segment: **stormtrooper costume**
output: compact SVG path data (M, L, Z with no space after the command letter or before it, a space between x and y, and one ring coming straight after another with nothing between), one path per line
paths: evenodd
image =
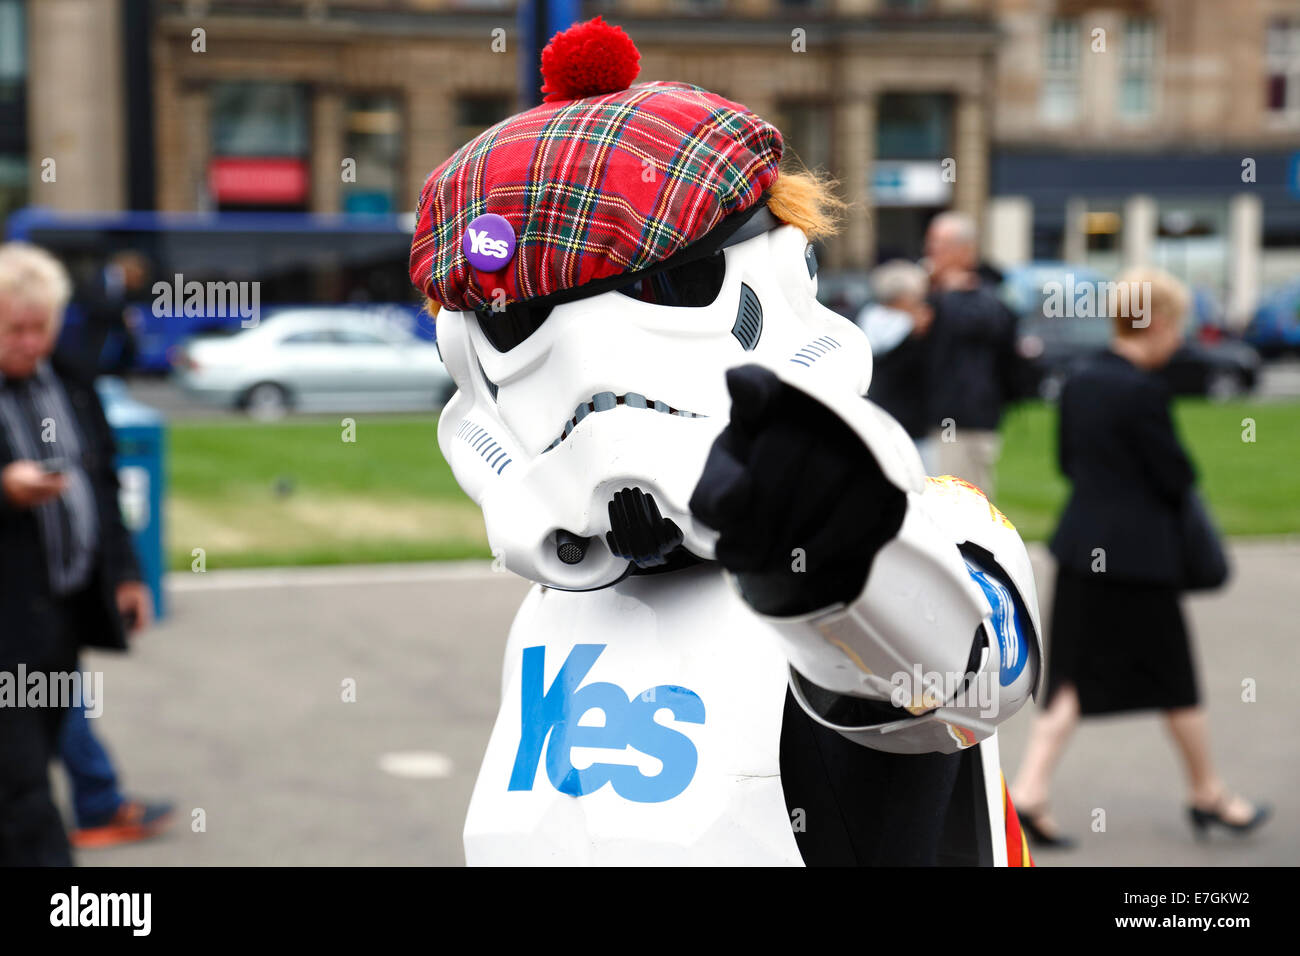
M1036 690L1042 651L1032 570L1016 530L977 489L953 478L927 478L904 430L866 397L872 354L862 330L818 303L815 250L799 226L782 222L771 203L777 170L742 173L753 190L683 233L679 246L624 265L612 245L592 278L540 266L529 224L548 217L508 199L502 145L532 114L573 119L641 95L707 97L712 117L720 98L681 83L563 87L555 61L574 35L618 45L626 35L596 20L557 35L550 48L552 101L486 132L492 151L469 144L432 174L421 196L412 279L438 305L436 341L458 389L439 419L438 442L460 485L483 510L491 551L506 568L534 582L506 639L499 709L463 830L469 864L665 864L940 863L1023 865L1029 861L999 769L996 731ZM746 139L722 123L721 150ZM533 148L528 173L548 177Z

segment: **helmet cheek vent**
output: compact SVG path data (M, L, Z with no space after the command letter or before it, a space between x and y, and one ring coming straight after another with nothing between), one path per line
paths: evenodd
M483 380L493 400L496 401L498 393L498 385L490 379L483 367L481 362L478 362L478 368Z
M736 319L731 332L746 352L755 348L761 336L762 328L762 307L757 295L747 284L742 283L740 298Z

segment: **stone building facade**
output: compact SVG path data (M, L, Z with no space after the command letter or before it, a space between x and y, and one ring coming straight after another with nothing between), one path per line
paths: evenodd
M1262 290L1300 276L1300 6L1293 0L996 0L996 15L1003 31L998 56L989 253L1000 262L1056 258L1109 271L1135 262L1160 264L1219 300L1229 322L1240 325L1249 318Z
M1130 261L1157 261L1218 292L1236 317L1246 315L1261 288L1300 272L1300 183L1300 8L1291 0L553 0L571 3L582 18L600 13L629 30L643 53L641 77L689 80L735 99L775 122L786 134L790 157L834 175L851 206L842 236L825 250L830 267L860 271L883 257L919 254L924 224L941 208L961 208L982 222L989 256L999 264L1058 258L1112 269ZM515 3L488 0L0 0L27 7L27 202L74 211L150 206L171 211L251 208L333 212L409 212L426 173L473 134L521 107ZM147 42L132 46L122 24L147 16ZM133 70L148 75L147 96L122 78ZM58 163L57 184L41 180L41 163ZM1248 159L1255 182L1241 178Z
M891 217L917 212L907 230L913 254L925 216L948 204L980 217L988 188L996 33L985 3L964 0L919 4L861 0L793 5L776 0L693 3L671 0L618 0L582 6L582 16L600 13L628 29L643 53L641 79L675 77L733 97L783 127L799 160L835 175L851 206L842 239L830 250L833 265L868 265L878 253L873 187L878 162L891 182ZM158 155L157 202L161 209L184 210L212 205L213 90L229 82L291 84L305 90L310 141L301 159L311 168L301 208L328 213L348 208L339 166L348 155L348 130L357 117L348 104L359 95L381 94L393 105L401 146L391 208L412 209L424 175L476 131L517 108L514 18L509 6L433 0L401 3L353 0L346 3L160 3L153 48ZM904 146L900 156L877 157L881 101L885 96ZM908 152L908 123L941 129ZM913 187L917 163L935 169ZM196 50L196 28L203 31L202 53ZM938 166L950 159L944 182Z

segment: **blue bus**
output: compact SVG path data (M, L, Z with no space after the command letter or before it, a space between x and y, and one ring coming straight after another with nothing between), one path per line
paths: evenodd
M126 297L124 312L133 347L109 339L99 360L101 368L165 373L174 346L194 335L231 333L241 328L241 316L228 308L185 309L159 292L189 283L256 283L262 313L295 306L366 306L385 313L424 339L433 340L434 328L408 278L408 263L414 216L364 215L319 215L295 213L68 213L29 207L10 216L6 238L30 241L54 253L68 268L75 286L60 346L73 349L86 336L87 314L104 294L106 267L117 254L132 252L145 263L146 282Z

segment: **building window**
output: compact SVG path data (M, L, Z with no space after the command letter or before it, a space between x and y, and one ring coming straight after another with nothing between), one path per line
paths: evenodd
M27 204L27 165L25 157L19 154L0 153L0 224L13 212Z
M1157 50L1157 35L1154 21L1143 19L1131 19L1125 22L1121 59L1120 114L1127 118L1143 118L1152 115L1154 104Z
M938 160L952 155L953 97L947 94L919 94L885 93L879 98L877 114L876 145L876 158L884 160Z
M827 103L798 100L784 100L779 102L772 118L773 124L782 132L786 153L795 157L809 170L828 170L832 167L831 146L831 108Z
M1086 247L1089 252L1115 252L1119 250L1122 231L1122 206L1121 202L1105 203L1090 201L1084 219L1084 229L1086 236Z
M211 89L211 134L212 150L208 171L208 194L218 210L237 209L275 211L299 211L306 208L310 199L309 150L309 95L306 87L287 83L230 81L215 83Z
M714 14L722 12L725 7L726 0L670 0L671 8L681 12L697 14Z
M1268 24L1266 40L1267 107L1270 112L1300 119L1300 20L1279 19Z
M512 113L512 98L506 95L467 95L456 98L456 130L454 139L457 144L466 143L481 133L505 119Z
M1170 198L1161 198L1157 222L1158 227L1151 253L1151 264L1171 273L1186 283L1209 291L1214 295L1222 297L1227 287L1227 265L1230 261L1227 246L1228 224L1228 204L1226 200Z
M1043 119L1051 123L1067 123L1077 118L1079 108L1080 88L1080 64L1081 42L1079 23L1072 20L1057 19L1052 22L1048 30L1041 103Z
M355 181L345 182L342 188L343 211L351 213L389 213L398 208L403 166L403 150L402 141L403 121L400 100L396 95L381 93L357 93L347 97L344 106L344 154L355 161Z
M27 203L27 165L26 102L27 66L24 6L21 0L0 0L0 223L5 220L9 214Z
M214 84L211 98L213 149L214 156L249 157L302 157L309 152L308 94L304 87L288 83L232 81Z
M954 125L955 97L949 94L884 93L878 98L875 138L875 156L868 185L879 261L895 258L917 258L922 254L925 231L932 216L952 203L952 180L945 172L945 161L954 158Z
M21 0L0 0L0 96L5 96L10 86L22 83L26 75L26 43L23 5Z

